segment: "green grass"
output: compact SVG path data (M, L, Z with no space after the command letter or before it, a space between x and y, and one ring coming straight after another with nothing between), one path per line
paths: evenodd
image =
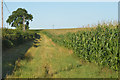
M20 58L24 57L25 54L28 49L32 46L33 42L31 41L29 42L28 42L24 44L18 46L14 48L12 48L2 52L2 59L3 63L2 65L3 67L2 69L3 71L2 70L3 74L2 74L4 78L7 74L12 74L12 70L13 71L16 64L15 65L16 60L19 60L17 59L21 60L18 58Z
M58 45L56 44L49 38L45 35L41 33L39 34L43 37L40 39L38 39L34 42L37 44L33 44L33 46L29 48L25 54L25 55L28 59L25 58L24 60L16 61L16 67L13 71L12 74L8 75L7 74L7 78L102 78L110 78L112 77L117 78L118 76L117 72L110 70L111 69L101 67L93 63L90 63L80 59L74 55L72 50L66 48ZM9 53L12 53L16 51L15 49L14 51L8 50ZM30 60L29 58L30 55ZM24 48L24 45L23 46ZM35 45L37 46L34 46Z

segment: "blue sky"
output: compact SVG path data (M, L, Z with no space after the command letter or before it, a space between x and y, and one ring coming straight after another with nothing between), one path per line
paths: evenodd
M29 13L33 15L33 17L34 17L32 22L30 22L30 28L33 29L39 29L41 28L46 29L52 29L54 24L54 28L73 28L82 27L84 25L86 26L88 24L97 24L99 20L100 22L105 21L118 20L118 3L116 2L6 2L7 5L10 11L10 12L14 11L18 8L25 8L28 12ZM6 20L10 14L8 12L5 6L4 7L4 25L7 26ZM11 28L10 26L9 28Z

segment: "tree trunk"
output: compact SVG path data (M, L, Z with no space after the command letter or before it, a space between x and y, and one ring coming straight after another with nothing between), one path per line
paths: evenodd
M23 31L25 31L25 16L23 16Z

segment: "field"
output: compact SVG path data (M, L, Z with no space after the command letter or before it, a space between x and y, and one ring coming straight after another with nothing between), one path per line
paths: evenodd
M4 59L3 62L6 62L3 64L4 70L3 68L4 76L4 77L9 78L118 78L118 70L119 68L118 63L119 59L118 54L118 31L117 26L111 26L113 27L108 26L104 27L98 25L98 27L90 28L62 29L50 30L32 31L30 32L38 33L36 34L40 35L40 39L36 38L24 44L19 44L21 45L8 49L6 50L8 51L3 51L3 55ZM103 44L101 43L104 42Z
M120 11L118 2L100 1L94 2L90 0L85 2L81 1L59 1L55 2L51 1L40 1L30 0L30 2L27 2L24 0L21 2L20 0L11 2L9 1L1 0L1 21L0 36L1 46L0 50L2 54L1 53L0 59L2 68L0 71L0 76L2 76L3 80L20 80L24 79L27 80L42 79L40 80L48 79L53 80L66 79L70 80L71 79L80 79L84 80L89 79L94 80L92 79L99 80L120 80L120 55L119 57L120 49L120 20L118 15Z
M106 65L114 69L114 70L118 70L118 61L117 63L118 59L118 29L116 28L112 28L108 26L105 26L103 27L99 25L98 26L95 30L91 29L92 30L88 29L90 31L80 31L76 33L70 33L70 32L66 34L62 35L52 35L50 31L48 32L43 32L47 35L51 38L52 38L53 41L57 43L65 46L69 48L74 50L74 54L75 52L79 57L89 61L90 62L94 62L100 65ZM54 34L56 34L55 32ZM114 59L113 57L114 55Z
M87 27L88 28L75 28L63 29L47 29L43 31L50 32L52 34L59 35L69 33L67 32L74 33L80 31L88 31L92 29L95 29L96 27L91 28Z

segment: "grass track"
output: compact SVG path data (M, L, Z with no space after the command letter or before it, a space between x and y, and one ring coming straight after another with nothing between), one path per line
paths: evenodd
M102 78L110 78L112 77L117 78L117 73L113 71L106 68L102 68L98 66L95 64L86 62L77 58L73 53L72 50L68 50L68 49L58 45L52 42L52 40L45 35L41 34L42 38L42 40L37 39L35 42L36 44L30 48L28 50L25 55L25 56L30 56L30 60L21 60L17 65L16 63L17 68L18 69L14 70L12 75L7 75L7 78L26 78L69 78Z

